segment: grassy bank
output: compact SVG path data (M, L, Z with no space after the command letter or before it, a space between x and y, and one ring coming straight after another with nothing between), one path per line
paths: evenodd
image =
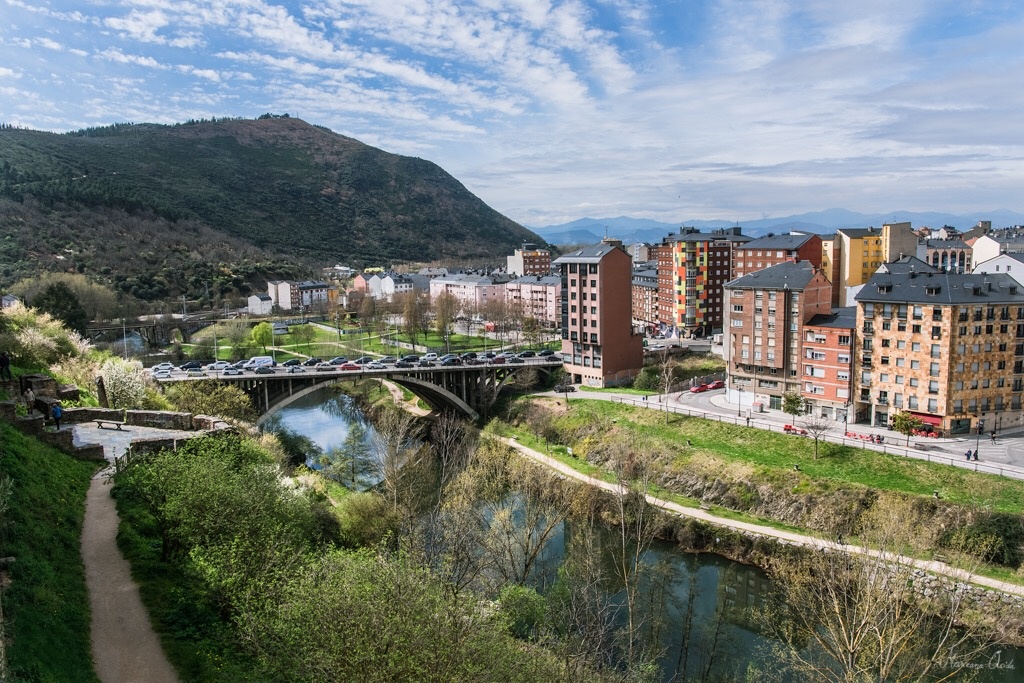
M80 541L86 493L96 465L75 460L0 423L0 470L12 483L10 503L0 526L0 556L15 557L9 571L11 584L4 591L4 614L9 645L8 654L13 680L50 681L61 683L98 680L91 665L90 636L90 612L80 549Z

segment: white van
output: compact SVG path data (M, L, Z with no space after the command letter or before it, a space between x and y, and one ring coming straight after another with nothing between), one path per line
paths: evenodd
M433 362L438 360L438 354L433 352L424 354L420 359L424 361L429 361Z
M242 365L243 369L254 369L258 367L271 367L275 364L274 359L270 356L256 356L251 358Z

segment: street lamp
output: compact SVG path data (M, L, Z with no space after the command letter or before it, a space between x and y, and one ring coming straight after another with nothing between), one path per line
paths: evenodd
M976 447L974 453L974 457L976 460L978 456L978 452L980 445L980 437L984 429L984 418L978 415L978 420L976 442Z
M742 417L742 395L743 391L742 387L737 387L737 417Z

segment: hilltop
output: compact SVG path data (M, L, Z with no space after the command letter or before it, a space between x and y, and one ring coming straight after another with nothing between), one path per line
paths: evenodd
M358 266L444 259L496 259L524 241L543 242L535 234L491 209L439 166L427 160L391 154L293 117L265 115L256 120L229 119L172 125L124 124L63 134L8 128L0 129L0 219L6 238L0 243L0 286L43 269L80 272L146 300L201 292L207 282L215 293L244 293L267 277L296 277L316 266L343 262Z

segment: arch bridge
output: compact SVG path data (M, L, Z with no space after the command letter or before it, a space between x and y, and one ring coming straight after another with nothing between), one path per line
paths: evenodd
M289 372L283 367L274 368L271 373L259 374L247 371L240 375L207 374L203 376L173 376L160 382L198 381L213 379L238 386L246 392L261 415L258 421L263 422L277 411L300 397L327 385L360 379L389 380L407 389L425 402L434 410L442 411L453 410L471 419L475 420L493 404L502 388L517 374L529 370L534 370L546 375L563 366L561 359L556 357L529 360L521 364L510 364L400 368L392 366L376 370L343 371L338 369L303 368L303 372Z

